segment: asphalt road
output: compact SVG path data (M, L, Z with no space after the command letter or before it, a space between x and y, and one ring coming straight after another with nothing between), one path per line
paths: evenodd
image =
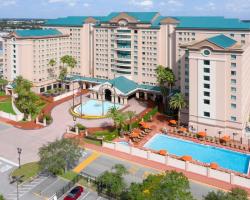
M111 170L114 165L117 164L121 164L125 166L129 173L128 174L124 176L124 178L128 186L131 182L141 182L150 174L156 174L160 172L150 168L140 165L116 158L105 154L101 154L99 157L92 162L84 169L83 169L81 173L85 175L89 175L92 177L96 177L103 173L103 172L107 170ZM196 200L202 200L203 195L206 195L208 192L217 190L216 188L200 183L190 180L190 185L191 191ZM86 154L83 160L88 158L92 151L88 151L87 157Z

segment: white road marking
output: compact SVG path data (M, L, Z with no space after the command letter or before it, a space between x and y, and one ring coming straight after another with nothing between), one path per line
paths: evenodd
M0 160L5 162L14 166L18 166L18 164L11 161L2 157L0 157Z
M89 191L80 199L83 200L88 196L90 192Z

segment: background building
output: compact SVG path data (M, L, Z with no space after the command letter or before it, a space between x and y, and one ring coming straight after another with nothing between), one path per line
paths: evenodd
M77 67L72 70L72 74L84 77L101 79L105 80L123 76L137 83L147 86L153 86L157 85L155 69L159 65L171 68L174 72L177 79L175 85L184 95L189 105L187 109L182 110L182 122L188 124L192 129L205 131L210 134L226 133L230 134L237 133L241 136L247 136L249 114L250 110L250 99L247 89L250 84L249 73L250 23L238 19L219 17L166 17L157 12L113 12L106 16L86 17L68 17L48 20L45 24L42 37L39 32L33 32L32 38L24 37L19 30L6 37L5 46L5 61L4 74L10 81L14 79L16 75L22 75L32 81L39 88L38 92L44 92L56 79L50 77L45 68L49 68L47 62L53 57L58 61L55 70L55 77L58 76L58 69L61 64L59 59L62 55L69 54L77 60ZM13 56L14 46L21 48L16 51L18 59ZM45 34L53 30L58 32L54 35ZM39 51L40 46L44 41L45 47ZM56 49L50 49L54 44ZM24 68L30 71L25 72Z

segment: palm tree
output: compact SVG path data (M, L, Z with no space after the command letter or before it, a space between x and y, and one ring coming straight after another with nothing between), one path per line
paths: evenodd
M173 86L175 82L175 76L173 72L170 68L167 68L161 65L159 65L156 70L157 77L157 81L160 87L163 98L163 107L165 112L167 110L165 105L167 104L168 106L168 97L171 92Z
M121 136L122 136L121 133L121 132L123 129L125 125L125 123L127 119L127 115L125 115L125 114L118 111L118 114L115 119L115 123L118 130L118 134Z
M3 91L5 87L8 83L8 81L2 78L0 78L0 92L2 90Z
M115 127L116 125L116 117L117 117L119 112L117 108L117 107L114 106L112 107L108 110L107 117L111 118L113 120Z
M129 131L131 131L131 126L132 120L135 116L137 114L133 111L127 111L126 114L129 120Z
M186 106L186 102L184 97L183 94L179 93L176 93L175 95L171 97L169 104L170 104L170 108L173 109L178 110L178 128L180 125L180 115L181 109L185 108Z
M55 77L53 76L54 68L55 64L56 66L56 60L54 59L50 59L49 63L47 64L51 67L47 70L51 73L52 77Z
M76 64L77 66L77 62L75 58L71 56L69 56L68 59L68 63L67 63L70 68L70 75L72 70L72 69L75 68Z
M64 56L60 58L61 63L63 63L63 68L65 64L67 64L69 56L68 55L64 55Z

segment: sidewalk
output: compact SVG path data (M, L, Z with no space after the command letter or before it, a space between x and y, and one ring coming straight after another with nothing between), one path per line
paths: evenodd
M94 150L101 153L108 154L108 155L116 157L120 159L126 160L130 162L133 162L140 165L149 167L155 169L159 171L174 170L178 172L181 172L191 180L204 184L208 185L224 190L230 190L230 189L235 187L239 187L240 186L232 185L228 183L204 176L190 172L185 171L180 169L169 166L159 163L142 158L124 153L122 152L115 151L110 149L98 146L91 144L85 143L84 146L88 149ZM250 189L246 188L242 188L247 191L250 196Z

